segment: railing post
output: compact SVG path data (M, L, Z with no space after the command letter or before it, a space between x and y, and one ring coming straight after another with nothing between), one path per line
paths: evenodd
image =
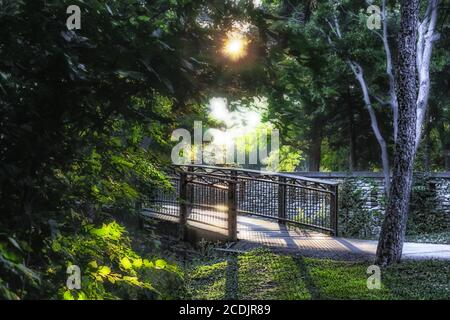
M334 236L338 236L338 185L334 185L331 189L332 192L330 202L330 217L331 227L333 230Z
M237 179L236 172L231 172L231 178L233 181L228 182L228 199L227 203L228 207L228 239L231 243L237 241Z
M278 180L278 218L279 218L278 222L282 224L286 224L286 187L286 178L279 175Z
M194 185L192 184L188 184L187 189L187 208L186 213L187 211L186 218L187 219L188 219L191 213L194 201ZM190 172L194 172L195 171L193 167L188 167L188 176Z
M181 172L180 175L180 204L179 227L179 237L182 241L186 238L187 218L188 214L188 188L187 173L185 172Z

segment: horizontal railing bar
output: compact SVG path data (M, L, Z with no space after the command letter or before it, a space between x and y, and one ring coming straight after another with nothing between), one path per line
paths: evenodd
M190 172L184 172L188 175L186 176L192 176L190 175L197 176L210 178L217 179L223 181L225 181L231 183L237 183L237 181L223 176L224 175L219 175L212 173L208 173ZM191 182L190 180L189 182Z
M189 184L195 185L199 185L207 187L213 188L224 191L228 190L228 187L226 186L222 186L214 184L215 183L210 184L205 182L195 181L189 181Z
M312 187L308 186L299 185L286 182L280 182L275 180L271 180L241 176L237 176L238 181L239 180L244 180L255 181L260 182L271 183L275 185L281 185L310 190L320 192L326 193L334 195L335 193L336 192L330 190L317 188ZM197 181L189 181L189 183L202 185L215 187L207 183L200 183ZM219 179L227 182L240 184L240 182L235 180L218 178ZM216 177L222 177L219 175L202 174L202 176L209 177L211 176ZM187 175L199 175L199 173L187 172Z
M320 193L324 193L335 194L333 191L325 189L321 189L308 186L304 186L290 183L286 182L280 182L271 180L261 179L253 179L249 177L238 177L238 179L246 179L252 181L262 182L267 183L271 183L276 185L280 185L289 186L297 188L320 192Z
M275 185L282 185L289 186L297 188L303 189L332 194L336 193L330 190L317 188L309 186L299 185L291 183L285 182L281 182L274 180L263 179L259 178L255 178L244 176L237 176L237 180L245 180L263 182L267 183L271 183ZM190 172L185 172L188 176L192 175L212 178L216 178L222 181L239 184L240 182L235 180L226 178L221 178L224 176L213 173L209 173L205 174L206 173ZM211 186L206 183L201 183L194 181L189 181L189 183L205 185L206 186ZM292 178L298 180L298 179Z
M178 167L198 168L216 170L227 170L231 171L251 173L259 175L269 175L282 177L291 178L299 180L307 181L333 186L340 184L334 181L318 179L310 178L292 174L282 173L270 172L239 168L223 167L210 166L204 165L185 164L181 165L174 165Z
M158 203L167 204L171 204L175 206L178 206L180 203L178 201L162 200L157 199L155 200L148 200L149 203Z
M169 204L177 205L181 204L177 201L163 200L155 199L157 200L147 200L148 202L153 203L162 203Z

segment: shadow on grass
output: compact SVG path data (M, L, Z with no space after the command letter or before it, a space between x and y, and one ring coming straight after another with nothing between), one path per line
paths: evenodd
M309 271L309 269L303 257L299 256L298 256L293 260L297 263L298 269L302 277L307 290L309 291L312 300L316 300L321 299L321 294L320 289L316 284L313 279Z
M227 254L227 256L226 278L225 285L225 293L224 300L237 300L238 298L239 285L238 274L239 270L238 263L238 255L234 253Z

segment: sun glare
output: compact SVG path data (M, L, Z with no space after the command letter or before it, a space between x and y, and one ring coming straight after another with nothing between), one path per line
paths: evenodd
M247 49L248 41L243 35L236 33L230 33L225 41L225 44L223 49L223 53L232 60L236 61L246 56L247 52Z

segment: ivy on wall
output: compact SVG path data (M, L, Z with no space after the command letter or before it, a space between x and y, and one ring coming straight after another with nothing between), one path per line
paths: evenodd
M384 213L385 197L381 194L378 186L370 179L362 179L346 178L340 185L339 196L339 223L340 233L342 236L366 239L374 238L378 237ZM429 176L422 174L417 174L415 177L411 196L410 211L407 228L407 235L422 235L442 232L448 229L445 213L440 207L440 203L435 184Z

